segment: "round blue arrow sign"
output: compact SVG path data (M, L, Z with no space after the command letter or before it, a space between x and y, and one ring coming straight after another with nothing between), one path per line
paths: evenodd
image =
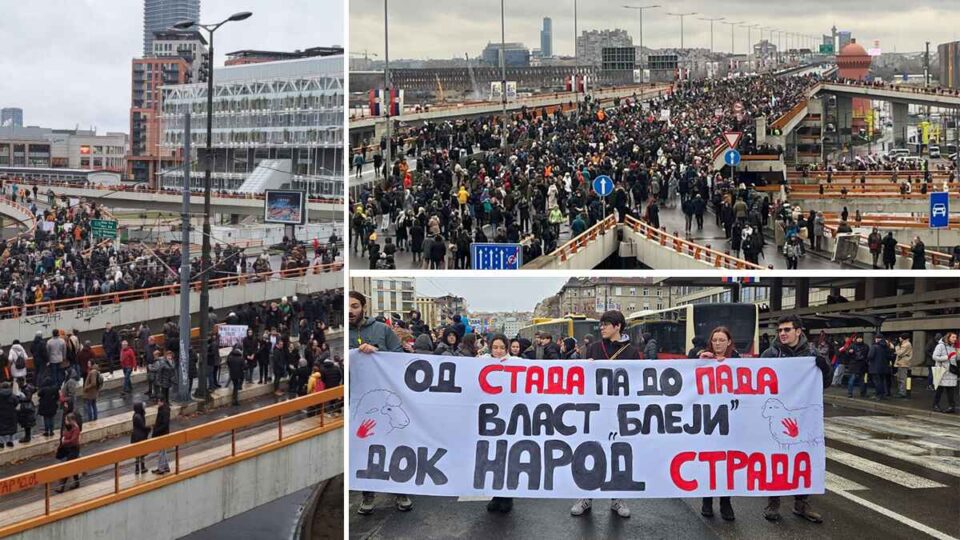
M724 161L726 165L733 166L738 166L741 160L741 156L739 152L735 149L728 149L724 154Z
M601 197L605 197L611 194L613 190L614 184L611 178L605 175L600 175L595 178L592 183L593 190Z

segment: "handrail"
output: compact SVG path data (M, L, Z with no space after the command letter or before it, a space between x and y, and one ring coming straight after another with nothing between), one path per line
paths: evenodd
M925 249L925 260L934 266L948 266L951 259L951 255L941 252ZM898 258L908 257L912 258L912 246L898 242L896 252ZM837 238L837 227L825 223L825 230L829 230L833 238ZM867 234L859 233L859 246L867 246Z
M803 99L788 111L775 120L770 126L773 129L780 129L787 125L793 118L799 114L802 110L808 106L808 100Z
M579 235L560 246L547 256L558 257L562 263L571 255L575 254L587 244L597 238L597 236L616 226L617 222L615 214L610 214L604 219L598 222Z
M161 195L183 195L181 190L170 189L166 190L162 189L153 190L145 189L137 189L136 186L122 185L80 184L63 181L40 180L36 179L30 180L16 177L9 180L14 181L19 185L27 186L68 187L66 188L99 190L104 191ZM213 199L219 198L245 200L264 200L265 194L260 193L211 193ZM342 199L334 199L315 197L308 197L308 203L333 204L343 204ZM191 196L202 196L204 191L198 190L191 190Z
M0 196L0 204L12 207L28 216L28 229L17 234L20 236L29 237L33 235L38 224L36 217L31 210L27 207L10 199L5 196Z
M665 247L670 244L677 253L693 257L697 261L703 261L717 268L743 270L766 270L767 268L713 249L708 246L704 246L694 243L651 226L631 216L626 216L625 223L635 232L642 235L648 240L656 242Z
M343 427L344 417L327 419L321 411L316 417L316 425L294 433L284 433L283 417L310 408L322 408L326 403L343 397L343 385L333 388L182 430L166 435L8 477L0 480L0 494L6 495L42 486L44 490L44 510L42 514L24 518L12 523L0 524L0 538L54 522L203 474ZM62 479L110 466L114 469L114 488L111 493L62 508L51 509L52 485ZM138 480L132 486L122 487L120 480L120 464L127 461L172 448L174 457L170 474L150 481ZM181 459L181 446L205 440L227 434L231 435L229 456L190 466ZM275 420L275 440L244 450L238 450L235 443L238 431Z
M155 297L180 294L180 283L168 285L80 297L62 299L19 306L9 306L0 308L0 319L17 318L26 312L37 313L51 313L66 309L86 308L94 305L119 303L130 300L144 300ZM209 280L209 288L222 288L238 285L244 285L249 282L267 281L276 278L302 277L308 274L317 274L343 270L343 261L329 264L286 269L275 271L218 278ZM200 291L201 281L193 281L190 289Z

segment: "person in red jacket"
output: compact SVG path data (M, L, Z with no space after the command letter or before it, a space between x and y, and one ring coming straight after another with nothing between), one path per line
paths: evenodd
M132 393L132 384L131 375L133 370L137 365L137 361L135 351L131 348L125 339L121 344L120 364L123 372L124 380L122 393L127 394Z

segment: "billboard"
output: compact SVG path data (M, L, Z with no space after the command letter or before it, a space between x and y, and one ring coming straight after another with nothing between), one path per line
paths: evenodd
M285 190L267 190L265 194L265 209L264 222L291 225L300 225L306 223L306 195L305 191Z

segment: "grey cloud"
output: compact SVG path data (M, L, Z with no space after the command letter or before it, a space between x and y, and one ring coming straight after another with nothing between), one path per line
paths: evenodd
M96 127L101 131L129 131L130 82L130 61L142 53L142 0L47 0L40 2L20 2L0 0L0 50L5 51L0 60L0 106L23 107L25 124L49 127ZM292 50L321 45L344 44L344 6L341 0L201 0L201 17L204 22L224 18L237 11L253 11L255 17L217 32L216 45L217 65L222 65L224 53L242 49Z

